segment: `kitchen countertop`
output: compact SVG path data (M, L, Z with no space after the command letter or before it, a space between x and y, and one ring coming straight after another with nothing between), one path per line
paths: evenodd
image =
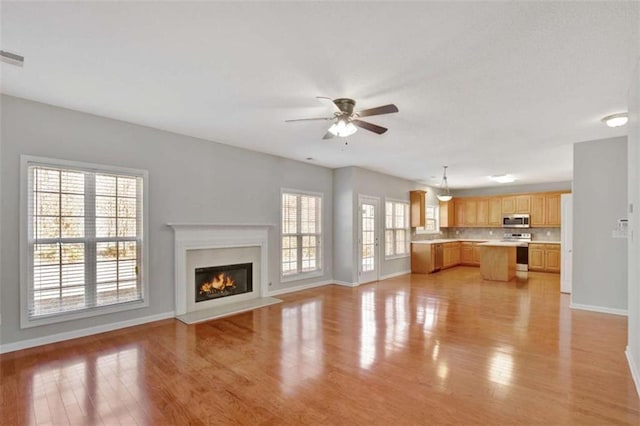
M529 242L509 241L503 241L499 239L490 240L486 239L459 238L457 239L443 239L425 240L413 241L410 243L417 244L432 244L456 242L468 242L489 243L493 244L498 243L505 243L508 245L518 245L525 246L528 244L561 244L561 241L534 240Z
M527 247L528 243L526 242L510 241L488 241L483 243L479 243L478 246L491 247Z

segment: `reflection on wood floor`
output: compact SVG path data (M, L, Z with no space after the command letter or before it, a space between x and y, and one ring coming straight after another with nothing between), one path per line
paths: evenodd
M558 274L529 273L528 281L506 283L482 282L478 268L458 267L432 275L407 275L355 288L329 286L283 296L285 303L189 327L173 319L0 356L0 424L321 424L432 424L449 423L640 424L640 406L625 359L626 317L569 310L569 296L559 294Z

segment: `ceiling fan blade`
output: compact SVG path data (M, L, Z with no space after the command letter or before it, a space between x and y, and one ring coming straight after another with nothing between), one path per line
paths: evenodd
M388 129L368 122L360 120L352 120L351 122L356 126L357 126L364 129L378 134L382 134L386 132Z
M323 137L322 139L325 140L333 138L335 135L330 132L327 132Z
M334 116L330 117L325 117L311 118L293 119L285 120L285 122L289 122L306 121L331 120L335 118Z
M342 112L338 106L334 101L334 100L328 97L318 96L316 98L327 103L328 104L330 103L335 112L339 112L340 113Z
M373 108L362 110L356 114L360 117L364 117L369 116L380 115L384 114L395 113L399 111L397 107L393 104L386 105Z

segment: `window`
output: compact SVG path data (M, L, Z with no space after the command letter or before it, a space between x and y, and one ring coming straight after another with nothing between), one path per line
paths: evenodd
M408 218L409 204L405 202L387 201L385 204L385 257L406 256L409 251L409 222Z
M439 232L439 206L429 205L427 204L425 207L425 227L420 227L416 228L416 233L421 234L430 234Z
M23 156L23 181L26 185L26 199L23 203L26 235L23 256L23 326L30 326L145 306L144 272L143 207L146 172L121 169L106 169L100 166Z
M281 250L281 266L283 278L304 278L303 275L321 271L321 209L322 199L320 195L304 193L288 192L282 192L282 227Z

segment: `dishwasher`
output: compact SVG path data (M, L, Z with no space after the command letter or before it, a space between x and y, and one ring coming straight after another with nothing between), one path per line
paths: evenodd
M433 271L435 272L440 271L443 265L443 244L434 244L433 250L435 251L434 256L435 260L434 261L434 267Z

